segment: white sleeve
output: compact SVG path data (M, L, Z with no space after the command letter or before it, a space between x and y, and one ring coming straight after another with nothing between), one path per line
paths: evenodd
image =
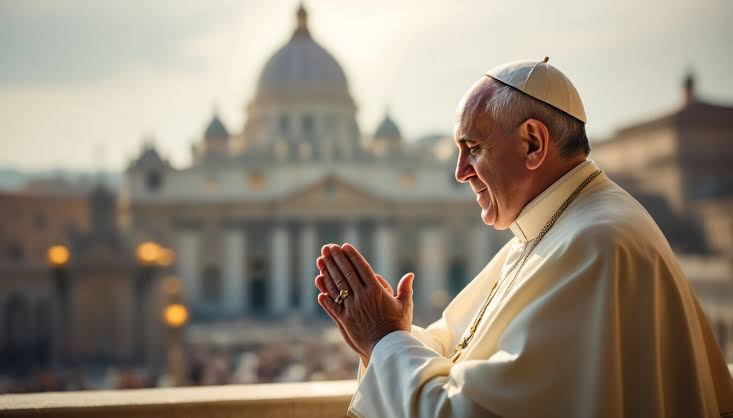
M442 317L441 320L437 321L426 328L421 327L413 324L410 333L428 347L445 357L444 341L447 334L447 327L445 327ZM357 382L361 381L366 368L360 358L357 375Z
M470 397L455 393L455 383L450 375L452 370L460 367L428 347L413 335L405 331L395 331L382 338L373 350L369 365L364 371L363 377L372 388L379 388L378 392L357 390L347 412L349 416L360 418L373 417L408 417L419 416L442 417L499 417L471 401Z

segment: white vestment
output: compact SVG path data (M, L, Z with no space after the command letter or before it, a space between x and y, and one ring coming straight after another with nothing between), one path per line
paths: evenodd
M717 417L733 411L733 384L721 350L681 268L663 234L641 204L603 174L594 179L568 207L530 255L511 289L505 295L509 280L499 281L497 294L488 307L473 338L455 364L446 358L465 334L493 285L529 247L565 199L598 167L589 159L573 169L533 200L522 211L511 227L515 235L474 279L449 304L439 320L424 329L413 325L411 332L398 331L388 334L375 346L367 369L360 365L358 387L347 412L354 417L578 417Z

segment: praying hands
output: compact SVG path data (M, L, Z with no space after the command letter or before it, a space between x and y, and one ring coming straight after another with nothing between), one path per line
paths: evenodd
M334 244L323 245L321 255L315 262L320 273L315 279L315 285L321 292L317 298L319 304L335 322L345 341L360 357L366 367L374 347L385 335L400 330L410 331L413 318L413 273L406 273L400 281L395 294L387 280L375 273L369 264L353 245L347 243L342 246Z

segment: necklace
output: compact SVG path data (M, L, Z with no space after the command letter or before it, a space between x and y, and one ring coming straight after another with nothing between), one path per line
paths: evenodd
M601 170L596 170L583 181L565 200L542 229L537 237L529 243L529 251L524 251L526 247L518 259L507 272L503 280L496 280L493 285L489 294L472 324L467 335L456 345L453 351L448 357L452 362L455 362L472 339L485 312L498 290L498 283L505 281L512 272L514 273L510 282L501 298L504 299L513 286L522 268L532 252L564 211L588 184L601 174Z

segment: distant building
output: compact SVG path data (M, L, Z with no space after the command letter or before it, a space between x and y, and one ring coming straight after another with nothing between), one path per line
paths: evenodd
M246 122L240 132L230 132L215 113L199 142L193 145L193 164L179 169L171 167L151 146L129 165L121 197L125 223L136 241L153 240L177 249L177 271L183 281L187 302L192 308L195 319L218 319L248 315L280 316L297 313L307 316L322 313L316 302L315 262L322 244L350 242L361 248L380 273L394 282L409 271L416 271L416 308L419 313L439 309L478 272L507 239L508 234L493 231L482 223L471 191L454 180L453 144L446 152L445 141L407 143L393 117L387 113L373 135L363 134L357 123L355 103L349 91L347 77L335 58L313 39L304 7L298 8L293 36L265 63L253 96L246 108Z
M156 272L147 270L137 265L135 254L117 228L116 195L102 186L81 190L68 183L58 182L51 188L45 181L42 188L35 182L23 191L0 193L0 291L0 370L24 373L30 369L55 365L128 363L160 359L162 351L162 326L159 318L160 301ZM58 260L49 259L49 248L61 245L67 253Z
M694 77L690 74L683 80L683 104L672 113L622 128L606 141L593 143L591 156L607 173L640 201L654 217L680 258L691 282L731 362L733 358L733 249L733 135L733 106L713 104L701 100L696 94Z

